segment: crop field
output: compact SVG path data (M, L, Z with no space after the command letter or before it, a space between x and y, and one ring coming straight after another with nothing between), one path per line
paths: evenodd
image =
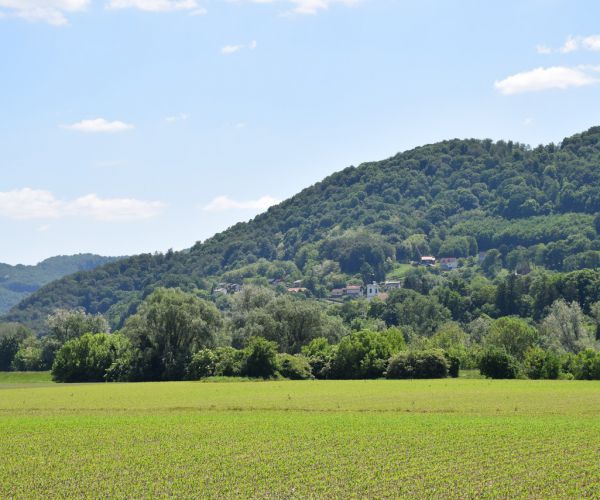
M215 383L196 382L64 385L6 381L0 384L0 498L121 497L147 497L162 496L236 498L377 497L600 497L600 382L561 381L496 381L469 379L427 381L331 381Z

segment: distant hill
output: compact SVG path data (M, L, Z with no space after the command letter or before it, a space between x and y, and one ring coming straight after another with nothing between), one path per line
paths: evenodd
M0 263L0 314L5 313L23 299L46 284L67 275L80 271L91 270L115 260L115 258L89 254L81 254L70 256L58 256L49 258L35 265L11 265Z
M552 270L565 271L597 266L600 258L599 218L600 206L600 126L553 144L533 148L519 143L474 139L445 141L400 153L386 160L349 167L304 190L247 223L240 223L183 252L137 256L110 263L92 271L82 271L48 284L13 308L6 318L36 326L55 307L79 307L106 314L115 328L135 310L140 300L158 286L205 289L209 293L217 282L263 281L281 279L285 283L300 279L313 294L320 297L349 280L380 280L395 273L399 265L428 254L465 258L486 250L497 249L505 267L512 269L530 262Z

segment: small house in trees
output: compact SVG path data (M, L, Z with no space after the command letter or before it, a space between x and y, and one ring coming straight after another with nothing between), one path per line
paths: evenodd
M458 259L454 257L445 257L440 259L440 266L442 270L452 270L457 268L458 266Z
M345 294L348 296L352 297L356 297L360 296L362 291L361 289L362 287L358 285L348 285L345 289Z
M436 261L435 257L431 256L422 256L420 260L420 264L422 265L429 266L435 266L436 262Z
M371 282L373 283L367 285L366 288L366 296L368 300L370 300L379 294L380 291L379 286L377 282Z
M383 285L384 289L389 290L402 288L403 283L399 280L389 280L391 281L386 281Z

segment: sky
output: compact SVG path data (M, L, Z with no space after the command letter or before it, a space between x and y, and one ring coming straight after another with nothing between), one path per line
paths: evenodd
M184 249L258 213L342 168L388 157L413 147L451 138L509 139L533 145L555 142L600 123L600 2L569 0L468 1L333 0L0 0L0 262L32 264L50 256L89 252L112 255Z

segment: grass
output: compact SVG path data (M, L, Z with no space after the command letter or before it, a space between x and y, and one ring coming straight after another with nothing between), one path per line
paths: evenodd
M39 372L0 372L0 386L7 384L21 384L44 383L52 383L51 375L49 371Z
M4 456L0 464L0 497L152 497L156 496L240 498L373 497L600 497L600 382L569 381L496 381L469 379L427 381L337 381L213 383L183 382L168 383L55 385L25 384L0 388L0 446Z

